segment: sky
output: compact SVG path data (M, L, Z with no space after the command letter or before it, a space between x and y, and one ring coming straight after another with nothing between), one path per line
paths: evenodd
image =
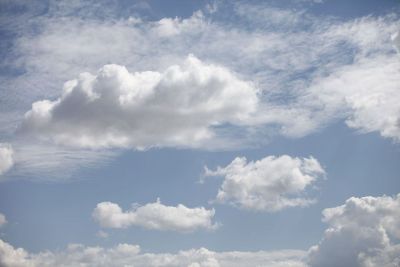
M356 0L212 1L154 0L46 1L0 0L0 267L73 266L118 266L221 267L225 266L314 267L344 266L349 267L400 266L400 2L396 0Z

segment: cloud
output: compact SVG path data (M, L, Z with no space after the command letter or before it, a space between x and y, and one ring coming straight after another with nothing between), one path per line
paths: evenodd
M116 65L106 65L95 75L84 73L80 75L78 79L70 81L65 84L62 96L54 101L44 100L33 103L31 110L26 113L22 128L22 132L49 138L58 143L82 147L100 148L105 147L132 147L138 149L167 146L198 146L209 139L214 135L212 127L227 124L242 124L256 108L258 101L257 90L249 83L240 80L225 68L213 65L205 64L193 56L189 56L181 66L174 65L166 69L163 73L155 72L143 72L129 73L126 68Z
M8 171L14 164L13 153L14 155L13 149L11 145L6 143L0 143L0 175L1 175Z
M348 199L344 205L333 208L325 209L323 212L324 220L329 226L325 233L323 238L319 244L311 248L309 254L309 263L312 267L349 266L361 266L365 267L376 266L398 266L400 263L400 245L398 241L400 240L400 194L393 197L388 196L376 197L369 196L360 198L354 197Z
M99 149L95 150L62 146L47 142L38 142L33 144L25 140L19 140L13 144L15 154L14 156L15 168L7 174L10 179L30 179L38 181L63 181L77 177L81 168L95 168L102 164L106 164L113 160L121 152L117 150L109 150Z
M6 224L7 222L6 216L4 214L0 213L0 228Z
M390 138L398 143L400 140L400 108L398 104L400 97L400 60L394 54L382 56L378 55L368 58L364 58L357 60L354 64L340 67L331 72L329 75L319 77L315 79L310 87L310 92L307 96L303 97L303 102L307 103L319 110L322 106L321 114L321 118L342 116L346 118L345 122L351 128L357 129L360 133L379 132L383 137Z
M106 232L101 230L97 232L96 235L97 237L102 238L108 238L109 236L110 235Z
M129 116L125 124L123 117L113 118L118 114L119 104L101 110L108 116L89 116L84 119L95 117L89 124L82 120L71 128L66 119L71 119L71 108L55 125L53 120L39 127L37 117L27 132L67 145L91 147L132 147L140 149L153 147L190 147L206 149L229 149L259 145L269 141L276 135L294 138L305 136L337 121L346 121L347 125L361 133L379 132L383 137L398 141L399 134L397 103L399 98L395 85L399 76L399 57L394 48L399 22L399 15L368 16L344 21L339 18L316 15L306 9L310 4L297 0L294 9L266 3L218 2L218 8L211 11L209 6L183 18L155 18L137 10L138 6L132 5L123 8L114 1L66 2L60 1L47 4L18 2L16 10L25 11L4 17L4 24L10 33L9 48L0 65L10 72L0 78L0 136L8 136L7 140L14 139L14 129L24 121L23 114L39 99L51 99L35 106L55 106L54 99L59 99L62 83L87 72L95 74L84 76L81 81L99 77L96 71L106 64L114 63L136 73L136 79L147 73L163 74L172 66L179 66L184 70L182 63L191 52L201 59L202 66L228 69L237 81L252 81L250 86L259 89L258 103L254 111L245 119L233 122L228 118L218 117L221 121L196 118L177 126L183 114L174 117L168 112L157 118L147 113L143 117ZM132 132L132 117L144 131ZM170 115L158 125L148 125L150 117L157 122ZM38 142L28 134L25 142ZM390 115L381 120L378 115L386 112ZM101 127L101 131L95 131L91 126ZM86 107L85 111L96 112ZM363 83L366 78L370 83Z
M176 207L163 205L158 198L157 202L151 203L141 206L133 206L132 210L123 212L119 205L111 202L104 202L97 204L97 205L93 212L93 217L102 227L113 228L124 228L132 226L138 226L150 229L167 231L192 232L201 229L206 229L210 230L218 228L218 224L213 224L212 219L215 213L214 209L208 210L203 207L189 208L181 204L177 205Z
M140 253L140 246L128 244L120 244L112 248L94 247L89 247L78 244L71 244L64 251L52 252L48 251L35 254L29 253L22 248L16 249L0 239L0 266L9 267L36 267L61 266L66 267L79 266L108 267L137 266L178 267L186 266L189 267L229 267L252 266L285 267L306 267L301 261L305 255L305 251L295 250L244 252L237 251L225 252L215 252L204 248L185 250L174 253Z
M277 211L288 207L307 206L315 202L316 200L304 197L306 188L313 184L326 173L325 172L318 161L312 157L306 158L294 158L287 155L277 157L275 156L269 156L260 160L247 162L246 157L236 157L230 164L225 167L218 167L216 171L209 170L206 166L205 176L223 176L224 180L217 194L216 200L221 203L230 203L244 209L264 211Z
M351 121L359 115L352 102L341 101L346 91L362 95L366 90L359 86L360 77L353 75L354 80L349 81L349 75L341 72L357 69L367 61L379 61L378 70L385 66L386 71L371 77L375 80L369 87L375 92L383 89L379 84L385 82L387 71L398 76L396 64L385 65L387 60L378 60L384 56L399 61L394 55L391 37L398 29L398 17L391 15L376 17L365 17L343 22L328 17L323 18L312 15L304 9L294 10L272 7L266 4L252 4L237 3L232 5L226 4L222 10L231 9L236 23L219 19L221 8L215 12L197 11L189 18L163 18L154 22L135 17L106 22L95 17L53 17L49 19L42 18L38 23L44 31L37 35L26 34L16 40L15 49L28 73L22 79L35 79L29 84L46 81L46 92L38 92L36 87L29 91L42 95L46 94L51 98L58 95L60 82L86 71L93 72L107 62L117 63L133 70L156 70L161 73L170 66L181 62L188 54L193 53L206 62L215 62L239 74L242 79L254 81L263 93L255 115L247 119L252 125L244 128L265 128L262 132L270 132L292 137L300 137L317 130L335 120L342 119ZM142 138L136 143L126 139L126 132L117 129L122 138L115 138L115 134L90 143L84 138L72 142L89 146L123 146L130 141L136 147L156 145L163 146L186 146L193 137L185 137L187 142L158 136L157 142L151 142ZM387 132L386 126L370 126L362 118L349 126L366 132L370 131ZM328 90L320 83L331 83L332 77L343 79L339 87L331 85ZM72 139L57 132L56 141L70 144ZM344 104L336 105L327 99L327 95ZM363 107L369 113L375 113L375 107ZM381 135L396 139L392 133ZM255 137L261 141L265 134L260 134ZM204 146L196 139L193 145ZM242 138L243 143L247 142L252 137ZM251 129L246 134L257 132ZM107 124L111 129L115 124ZM104 112L112 112L106 108Z

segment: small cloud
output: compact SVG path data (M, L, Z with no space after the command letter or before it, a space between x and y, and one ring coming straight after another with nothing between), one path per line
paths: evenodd
M96 236L100 238L104 238L104 239L109 237L109 234L106 232L102 230L101 230L97 232L96 235Z
M287 155L277 157L275 156L269 156L260 160L247 162L246 157L236 157L230 164L225 167L218 167L214 172L206 167L204 177L211 176L223 176L224 180L221 187L218 192L215 202L224 203L229 203L244 209L274 212L288 207L305 206L313 204L316 200L304 197L305 191L307 187L314 184L319 178L324 177L325 172L318 161L314 157L304 158L294 158Z
M7 225L7 220L5 215L1 213L0 214L0 227L3 227L6 223Z
M111 228L126 228L132 226L138 226L154 230L184 232L192 232L201 229L206 229L211 230L216 229L219 225L211 221L215 213L214 209L208 210L203 207L189 208L181 204L174 206L164 206L158 198L156 202L140 206L136 204L130 211L123 211L119 205L111 202L105 202L99 203L92 213L93 217L102 227Z

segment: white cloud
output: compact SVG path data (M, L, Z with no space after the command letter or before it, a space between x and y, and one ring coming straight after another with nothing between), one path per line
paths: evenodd
M24 133L36 134L42 137L47 137L59 143L81 147L133 147L139 149L162 146L191 146L196 147L211 138L214 134L211 128L228 123L233 124L242 124L256 109L258 101L257 91L250 83L239 80L233 74L223 67L205 64L193 56L189 56L181 67L176 65L167 68L163 73L155 72L145 72L129 73L126 68L116 65L106 65L95 76L87 73L81 74L79 78L66 83L61 97L54 101L44 100L33 103L31 110L26 113L22 129Z
M275 211L290 207L301 206L306 206L311 204L316 200L305 197L305 192L306 188L315 183L321 177L326 174L318 161L312 157L308 158L295 158L285 155L277 157L271 155L260 160L247 162L247 158L235 158L230 164L225 167L218 167L216 171L211 171L206 166L205 176L223 176L224 180L217 194L216 201L223 203L230 203L241 208L254 210Z
M0 239L0 266L5 267L33 267L35 266L32 261L28 258L28 254L25 250L20 248L16 249L9 244Z
M7 222L6 216L4 214L0 213L0 228L6 224Z
M393 197L386 196L378 197L364 197L360 198L354 197L348 199L344 205L323 210L324 222L328 223L329 227L325 232L324 237L320 243L310 249L309 256L309 262L312 267L349 266L361 266L365 267L376 266L394 267L400 265L400 245L398 241L400 240L400 194Z
M353 84L357 79L348 83L342 82L341 86L329 91L319 85L327 77L327 84L337 72L358 68L361 63L385 56L393 56L391 37L398 29L398 19L391 15L380 17L367 17L341 22L328 17L324 18L314 16L301 9L299 11L272 7L265 5L255 5L236 3L223 9L232 8L236 23L218 20L220 9L215 12L195 12L190 18L163 18L158 21L147 21L135 17L106 22L97 20L93 17L87 18L62 17L42 18L39 23L43 30L39 35L26 34L17 40L15 47L27 72L22 79L28 80L23 86L46 82L46 92L39 91L39 87L28 91L42 95L57 96L60 82L75 76L84 71L93 72L107 62L117 63L126 66L132 70L156 70L160 72L169 66L180 62L188 53L193 53L208 62L214 62L227 67L237 73L246 80L254 81L264 93L256 116L249 117L253 127L263 127L287 136L296 137L302 136L314 131L336 119L352 118L353 104L332 105L323 99L326 91L332 98L341 99L345 90L364 95L366 90ZM79 140L75 142L92 146L96 145L124 145L125 141L112 135L106 143L87 144L87 140ZM385 75L377 75L370 87L375 91L381 91L380 82L385 82ZM379 127L371 127L358 120L359 125L350 125L358 129L385 132ZM158 145L180 146L180 141L160 139L160 142L149 142ZM396 70L394 64L385 67L385 62L380 61L376 68L384 67L392 72ZM58 132L56 140L71 143L71 138L61 136ZM366 107L369 113L375 113L375 107ZM386 137L393 138L392 134L382 134ZM303 99L311 94L317 97ZM140 140L138 147L142 141L148 146L147 140ZM256 136L260 140L264 135Z
M19 70L25 74L0 78L0 96L2 100L0 120L0 136L7 134L12 140L16 124L20 124L31 104L39 99L55 99L59 96L62 83L75 77L84 72L94 73L105 64L114 63L143 75L149 71L162 75L169 66L180 64L191 52L203 61L231 70L237 80L250 81L260 89L259 102L252 115L231 127L223 127L224 123L231 124L231 120L213 121L203 120L204 124L185 124L186 128L173 124L148 127L149 117L135 118L142 129L153 130L151 135L144 131L131 133L132 121L125 123L121 117L106 125L107 131L87 131L93 124L105 126L105 118L113 118L116 106L102 110L109 116L98 116L87 125L78 124L64 129L66 120L61 128L53 123L41 129L36 128L38 134L59 142L90 147L125 146L140 148L155 146L190 147L210 149L235 148L268 142L276 134L297 138L313 132L337 120L345 120L349 126L361 132L379 132L383 136L398 141L398 110L395 104L399 97L395 85L398 81L398 57L392 43L398 43L399 17L392 14L381 16L370 16L342 21L338 18L314 16L304 8L310 5L297 4L293 9L273 7L269 4L252 4L240 2L218 2L218 8L211 11L209 6L187 18L164 18L154 21L139 16L131 10L117 10L119 6L108 3L107 11L102 6L104 2L50 2L50 7L21 3L26 10L36 10L35 16L12 17L7 22L17 33L4 63L7 68ZM390 115L381 120L378 115L386 112ZM81 138L70 138L79 130ZM26 136L27 142L37 142L30 136ZM133 15L122 18L115 14ZM367 76L370 83L362 83ZM36 16L47 11L46 16ZM225 13L231 14L227 20ZM199 119L189 121L199 123Z
M128 244L120 244L112 248L92 247L88 247L78 244L69 245L67 249L63 251L53 252L48 251L35 254L29 253L20 248L16 249L0 239L0 266L9 267L51 267L55 266L70 267L80 266L103 267L124 267L128 266L145 267L180 267L184 266L191 267L231 267L254 266L283 267L303 267L307 266L301 262L305 255L306 251L294 250L247 252L234 251L228 252L216 252L203 248L180 251L176 253L140 253L140 246Z
M305 102L309 101L308 97L312 97L312 105L325 105L322 112L329 117L337 116L337 112L341 110L341 114L346 114L346 123L349 127L357 129L361 132L379 132L383 137L387 137L400 142L400 106L398 105L400 98L400 60L394 55L389 56L377 56L365 59L361 59L351 65L338 68L327 76L316 79L310 89L311 94L306 98Z
M14 161L13 156L14 152L12 147L10 144L4 143L0 143L0 175L4 174L6 172L14 165Z
M203 207L189 208L181 204L174 206L164 206L158 199L157 202L147 204L142 206L134 205L130 211L123 212L119 205L111 202L105 202L99 203L92 213L93 217L102 227L115 228L125 228L131 226L140 226L149 229L174 231L183 232L192 232L201 229L215 229L219 226L212 222L215 213L214 209L208 210Z

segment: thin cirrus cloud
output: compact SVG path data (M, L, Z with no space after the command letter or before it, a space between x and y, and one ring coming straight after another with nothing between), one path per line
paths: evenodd
M21 132L53 140L58 143L80 147L100 148L109 147L118 147L144 149L151 147L176 146L192 146L197 147L214 136L213 127L228 124L238 125L244 124L251 114L256 111L258 100L258 90L250 83L238 79L228 70L222 67L204 63L190 54L181 66L175 65L168 68L162 73L149 71L143 72L129 73L125 67L114 65L106 65L95 75L85 73L80 75L78 79L65 83L62 96L54 101L45 100L33 103L32 108L26 115L21 128Z
M217 228L219 224L211 222L215 214L215 210L213 209L208 210L203 207L189 208L181 204L174 206L167 206L162 204L159 199L155 202L146 204L142 206L133 206L132 210L126 211L124 212L118 204L107 202L102 202L97 205L92 214L93 218L104 228L125 228L133 226L139 226L148 229L166 231L191 232L202 229L213 230Z
M224 167L219 167L215 170L209 170L206 166L204 176L221 176L224 178L215 200L220 203L229 203L243 209L273 212L290 207L298 207L307 206L315 202L316 200L306 197L306 189L315 183L319 179L325 175L325 171L314 157L304 158L297 158L284 155L282 156L269 156L259 160L247 162L246 157L237 157L231 163Z

